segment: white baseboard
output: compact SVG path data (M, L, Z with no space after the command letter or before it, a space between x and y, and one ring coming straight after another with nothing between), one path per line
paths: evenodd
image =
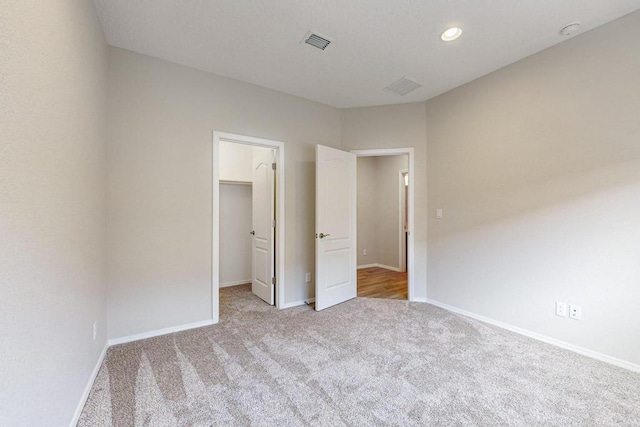
M616 366L635 372L640 372L640 365L610 356L562 341L534 332L502 322L452 306L442 303L438 301L426 298L426 302L449 311L469 317L537 340L586 356Z
M186 330L210 325L214 324L212 320L207 320L205 321L197 322L148 332L119 338L108 340L104 348L101 353L82 395L72 419L70 423L70 427L75 427L77 424L99 371L104 361L108 348L114 345L126 343L148 338Z
M235 286L240 285L250 284L251 283L251 279L247 279L247 280L234 281L230 282L220 283L219 286L220 288L227 287Z
M415 297L410 300L412 302L418 302L425 303L429 302L427 298L425 297Z
M378 267L378 264L376 263L374 263L372 264L359 265L358 264L357 269L363 269L367 268Z
M99 371L105 358L109 346L106 342L102 351L92 372L78 404L75 411L72 419L70 423L70 427L76 427L84 407Z
M298 306L304 305L306 304L304 300L299 300L301 301L295 301L287 303L286 303L280 308L283 309L292 308Z
M111 346L126 343L163 335L187 330L211 325L215 323L211 319L203 321L197 322L161 329L133 335L108 340L108 345Z
M381 268L397 272L401 272L401 269L397 267L394 267L378 263L375 263L371 264L361 265L357 266L357 269L373 268L374 267Z
M380 268L381 268L397 272L401 272L401 269L397 267L394 267L382 264L381 264L376 265Z

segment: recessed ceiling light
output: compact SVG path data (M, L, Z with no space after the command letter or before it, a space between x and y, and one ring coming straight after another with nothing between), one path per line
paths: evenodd
M458 38L462 33L462 29L458 27L452 27L444 31L441 35L441 39L444 41L452 41Z

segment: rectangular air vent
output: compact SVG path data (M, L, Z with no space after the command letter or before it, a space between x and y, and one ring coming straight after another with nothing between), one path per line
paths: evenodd
M397 94L401 96L407 95L409 93L421 87L422 85L418 83L406 78L407 77L404 77L384 88L385 91Z
M326 48L331 42L328 38L319 35L310 31L305 36L303 40L304 43L322 50L325 50Z

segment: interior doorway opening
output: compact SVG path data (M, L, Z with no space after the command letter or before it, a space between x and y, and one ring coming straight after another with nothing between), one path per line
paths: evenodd
M409 155L405 154L357 156L357 284L358 296L364 297L408 300L407 256L408 252L409 214Z
M252 292L267 303L279 307L283 306L284 292L283 271L284 233L284 144L277 141L219 132L214 132L213 147L213 207L212 236L212 318L215 323L219 320L219 288L250 283Z
M357 202L357 161L358 157L395 156L407 156L407 211L408 215L407 246L407 296L410 301L415 301L414 281L415 273L414 235L412 231L414 226L414 148L355 150L348 152L334 148L316 145L316 267L315 308L317 312L357 297L358 291L357 275L358 257ZM399 229L395 228L395 245L401 246ZM395 203L392 208L398 209L399 205Z
M374 298L402 299L413 300L413 237L411 232L413 228L413 177L411 173L413 162L413 148L400 149L354 150L358 160L358 183L357 234L358 296Z

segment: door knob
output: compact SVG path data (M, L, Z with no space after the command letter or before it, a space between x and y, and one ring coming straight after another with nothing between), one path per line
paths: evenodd
M251 235L255 235L255 231L252 230L249 234Z
M320 233L319 236L321 239L325 237L327 237L331 235L329 234Z

